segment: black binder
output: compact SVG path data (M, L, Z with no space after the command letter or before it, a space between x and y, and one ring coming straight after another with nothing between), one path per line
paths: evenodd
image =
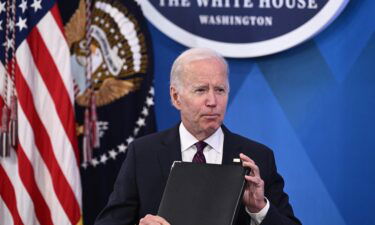
M172 225L231 225L235 223L237 213L242 197L245 181L244 176L246 172L239 162L238 165L222 165L184 162L174 162L164 192L161 203L159 207L158 215L164 218Z

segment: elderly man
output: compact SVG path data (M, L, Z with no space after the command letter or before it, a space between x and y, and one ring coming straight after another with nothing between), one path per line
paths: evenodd
M156 224L169 225L168 221L156 215L173 161L202 162L220 164L231 164L234 158L241 158L243 166L251 169L251 173L245 177L247 183L243 197L243 204L239 212L237 225L284 225L301 224L294 215L287 196L283 190L284 182L282 178L277 172L272 151L263 145L230 132L222 123L225 115L229 92L228 67L225 59L212 50L201 48L195 48L186 51L175 60L171 73L170 95L172 103L180 112L182 122L171 129L143 137L136 140L129 145L126 158L120 171L112 194L106 207L97 218L96 224L136 224L149 225Z

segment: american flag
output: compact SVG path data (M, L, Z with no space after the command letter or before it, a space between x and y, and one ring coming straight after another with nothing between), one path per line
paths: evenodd
M8 85L8 90L15 84L15 92L17 96L18 140L16 151L12 150L10 157L0 158L0 225L17 224L82 224L81 201L81 187L78 162L79 156L75 134L74 111L74 90L69 61L70 53L64 36L62 24L56 2L52 0L15 0L16 12L15 21L6 20L7 3L14 0L0 0L0 94L0 107L10 100L4 100L5 48L11 46L11 42L5 40L6 26L10 26L8 30L15 29L15 82Z

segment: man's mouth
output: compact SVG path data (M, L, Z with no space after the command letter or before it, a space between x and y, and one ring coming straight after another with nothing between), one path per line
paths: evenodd
M204 114L201 116L207 119L215 119L219 117L221 115L219 114Z

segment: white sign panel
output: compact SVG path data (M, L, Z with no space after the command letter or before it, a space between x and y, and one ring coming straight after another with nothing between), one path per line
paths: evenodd
M292 47L310 38L323 29L337 17L347 4L349 0L138 0L146 17L160 30L174 40L189 47L208 47L216 50L225 56L238 58L263 56L279 52Z

